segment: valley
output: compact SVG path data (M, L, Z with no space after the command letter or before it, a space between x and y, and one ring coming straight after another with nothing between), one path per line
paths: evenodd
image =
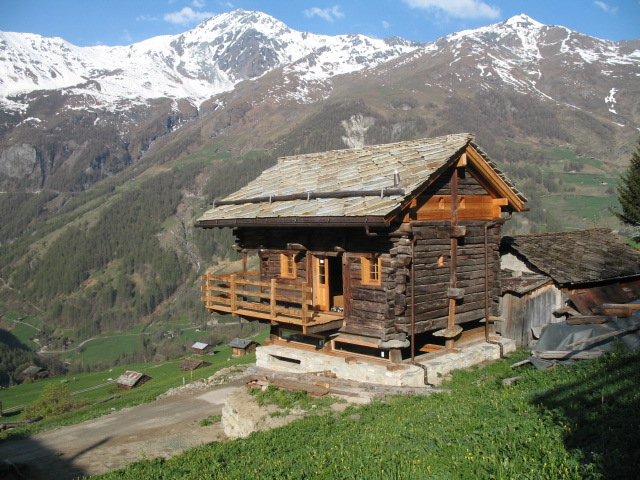
M639 41L611 42L590 37L564 27L544 25L523 14L483 28L451 34L427 45L402 39L375 40L362 36L303 36L261 12L238 10L210 19L184 34L124 47L76 47L58 39L2 33L0 69L7 74L0 90L0 285L3 324L20 342L14 346L25 355L38 350L28 326L12 322L23 317L55 340L54 351L70 338L72 349L87 339L98 338L59 358L81 371L155 355L175 356L180 351L159 332L181 329L184 343L213 333L227 338L232 330L195 332L210 320L200 300L200 274L237 260L231 230L196 230L192 224L213 201L235 191L284 156L470 131L529 200L530 211L513 217L505 229L508 234L607 226L625 236L629 232L609 211L619 207L614 189L628 163L638 137L637 81L640 70ZM43 68L23 77L25 62L68 66ZM252 63L258 50L268 60Z

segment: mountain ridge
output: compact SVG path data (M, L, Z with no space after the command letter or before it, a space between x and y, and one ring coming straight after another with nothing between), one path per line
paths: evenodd
M221 198L243 186L282 156L394 142L468 131L530 199L531 211L508 222L514 233L604 225L620 228L607 209L615 207L615 183L639 135L640 41L607 42L561 28L545 26L525 16L420 45L397 39L376 40L357 35L319 39L309 33L288 31L283 23L239 10L233 14L177 36L156 38L119 50L155 63L179 87L229 81L230 89L218 92L211 87L202 102L176 96L133 100L115 95L109 85L127 76L115 63L86 70L96 76L83 78L81 85L52 90L37 90L10 97L15 106L0 105L0 304L15 311L37 312L53 338L72 334L76 339L180 314L203 320L196 277L207 266L232 262L232 232L192 229L193 222L213 198ZM308 46L287 57L293 37L311 39ZM83 60L72 47L56 41L70 52L69 65ZM219 38L206 33L216 25L227 33ZM197 64L216 55L216 64ZM25 73L26 55L16 70ZM238 28L224 29L244 19ZM69 66L59 59L59 71ZM157 87L140 85L151 93ZM375 56L377 44L385 47Z
M33 34L0 32L0 74L0 97L4 100L5 108L21 109L20 101L9 99L41 89L63 89L73 93L94 96L98 104L117 104L124 99L136 102L165 97L190 100L196 106L215 95L230 90L240 81L259 77L267 72L300 59L319 50L329 49L343 51L350 49L351 58L343 59L343 73L377 65L383 60L397 56L414 48L410 42L371 39L362 35L327 36L292 30L283 23L263 13L236 10L212 17L194 28L181 34L155 37L126 46L106 47L77 47L59 38L48 38ZM374 49L378 50L370 61L361 60ZM129 86L133 80L139 87L132 90ZM61 54L55 55L53 50L59 50Z

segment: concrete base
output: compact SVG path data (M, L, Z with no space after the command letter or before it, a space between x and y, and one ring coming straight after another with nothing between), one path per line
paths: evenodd
M437 386L441 384L447 374L454 370L461 370L491 360L496 360L500 358L500 345L483 342L464 347L459 353L449 353L441 355L429 360L418 362L427 368L427 383ZM510 339L503 338L499 340L505 355L516 350L516 342Z
M256 351L256 365L261 368L278 371L298 373L328 371L334 373L338 378L361 382L374 383L384 385L418 387L426 384L439 385L442 381L444 376L452 370L461 369L490 360L500 359L500 346L483 342L463 348L459 353L444 354L432 359L418 362L426 368L426 383L425 379L425 370L421 367L409 364L403 364L405 368L398 370L388 370L385 365L371 364L360 358L356 363L350 364L346 363L344 358L321 353L277 345L259 346ZM514 351L516 347L514 341L507 339L501 339L504 354Z

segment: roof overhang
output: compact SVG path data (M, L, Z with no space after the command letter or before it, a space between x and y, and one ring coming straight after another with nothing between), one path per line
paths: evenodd
M391 224L381 216L366 216L362 217L275 217L253 218L220 219L198 220L194 226L204 228L229 227L251 227L268 226L291 227L309 227L309 226L330 228L341 227L357 227L361 226L378 227L387 227Z
M476 179L489 192L493 191L497 197L506 198L509 206L513 211L520 212L526 210L525 204L526 200L518 195L505 181L478 151L473 144L469 144L466 149L467 161L467 166L471 167L471 171L476 171L479 175Z

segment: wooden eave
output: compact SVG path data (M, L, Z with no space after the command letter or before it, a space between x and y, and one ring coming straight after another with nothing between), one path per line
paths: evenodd
M457 152L446 162L445 162L430 175L429 179L420 186L407 195L401 205L387 214L385 218L388 223L390 223L403 213L406 209L410 207L414 201L430 187L452 164L457 163L468 146L468 144Z
M466 148L467 160L467 167L471 167L470 169L472 173L477 173L480 175L474 175L477 181L490 193L497 198L506 198L510 207L517 212L525 210L525 202L495 171L475 148L470 144Z
M356 227L360 226L381 227L385 227L389 226L389 222L383 216L339 217L309 217L276 217L254 218L220 219L201 220L196 222L195 226L203 228L228 227L244 227L267 226L292 227Z
M507 199L508 205L511 209L517 212L526 210L524 200L520 198L517 194L495 171L475 148L471 144L467 144L463 149L454 155L431 175L429 180L406 196L403 204L388 214L385 218L388 223L390 223L404 213L413 203L422 194L450 167L463 161L463 155L466 155L466 161L465 165L484 189L495 198L503 198Z

